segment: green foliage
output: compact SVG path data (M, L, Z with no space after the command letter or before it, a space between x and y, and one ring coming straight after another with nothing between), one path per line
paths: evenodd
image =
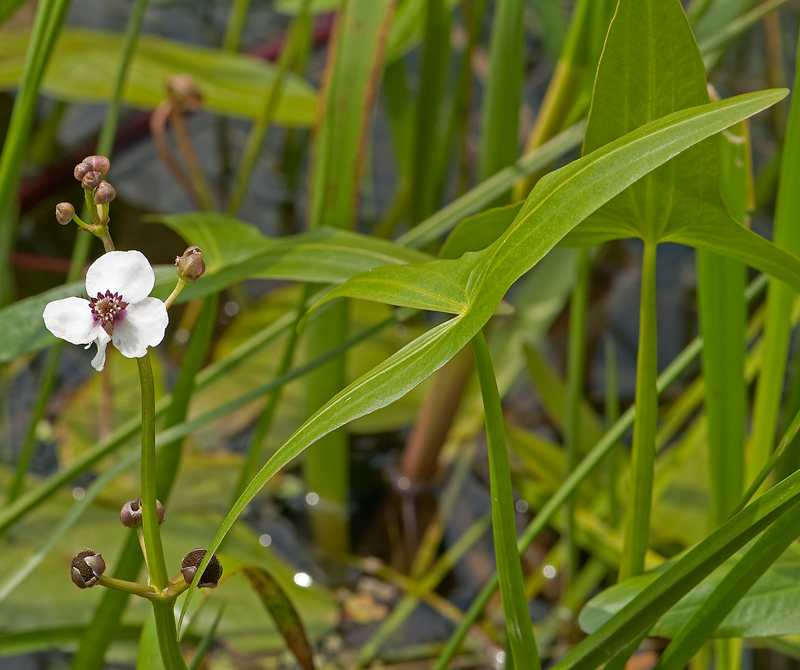
M0 489L9 503L0 510L0 551L8 568L0 577L0 656L54 648L77 649L71 667L92 670L112 660L182 670L187 645L195 645L191 669L289 649L303 669L431 660L444 670L460 649L466 664L502 663L519 668L620 669L647 634L669 637L657 670L707 670L706 649L718 670L738 668L744 638L795 634L800 476L797 470L797 382L782 405L790 330L800 317L800 262L792 229L798 149L794 105L784 142L783 111L753 121L756 149L772 166L753 187L749 118L784 99L781 87L710 102L705 69L718 68L742 88L761 64L742 37L785 0L694 0L684 13L680 0L583 0L565 4L550 0L283 0L267 7L244 0L233 3L217 49L139 33L148 2L136 0L124 36L62 24L69 0L41 0L34 14L13 0L0 8L0 87L16 96L0 161L0 406ZM84 377L67 368L41 318L47 302L83 293L91 236L77 236L65 284L28 267L60 267L75 228L44 234L38 207L17 213L16 184L75 143L61 128L77 103L109 102L98 151L111 152L122 105L170 114L158 153L187 166L202 190L248 221L217 212L140 212L111 203L115 242L137 239L149 257L170 260L176 237L202 248L206 273L177 296L161 349L136 362L113 353L103 374ZM656 344L662 296L656 273L657 248L668 241L698 249L697 304L701 332L662 373ZM109 566L105 579L137 580L146 584L76 592L63 567L86 544L102 551ZM492 524L496 571L464 611L449 601L447 576L459 584ZM407 648L396 637L421 602L457 626L443 646ZM180 559L195 546L217 553L225 570L219 588L203 598L181 582ZM644 241L638 347L615 306L631 276L624 237ZM180 72L192 76L204 97L203 113L188 123L164 105L166 81ZM276 65L238 53L274 16L279 11L283 50ZM777 188L774 243L746 227L757 189L761 221L770 217L768 192ZM116 523L120 504L137 496L145 499L142 537ZM58 467L40 478L29 473L41 441L50 442ZM782 86L779 44L768 44L764 81ZM153 296L164 300L175 288L175 270L158 265ZM359 621L374 628L358 649L336 649L336 639L362 635ZM30 420L18 410L36 374L41 375ZM570 622L593 592L616 578L623 581L594 598L579 616L587 638ZM555 603L543 621L531 622L532 601ZM600 389L598 344L606 339L606 388ZM313 571L297 550L308 527ZM169 504L163 528L154 519L155 497ZM746 265L767 274L744 290ZM260 524L280 523L278 550ZM746 405L746 386L758 376L754 410ZM277 510L290 511L300 530L288 530ZM351 543L382 558L347 556ZM724 58L733 40L748 58ZM270 197L251 187L267 174ZM797 11L786 4L783 38ZM789 426L774 453L775 427ZM327 40L327 63L313 51ZM568 334L563 319L572 292ZM746 426L754 431L745 459Z

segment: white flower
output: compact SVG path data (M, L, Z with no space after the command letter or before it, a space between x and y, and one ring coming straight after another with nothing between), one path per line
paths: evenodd
M45 308L43 316L46 327L56 336L74 344L97 345L97 353L92 362L94 368L101 372L105 363L107 343L111 342L127 358L138 358L144 356L148 346L156 346L162 341L168 321L167 309L162 301L148 296L155 284L155 275L145 256L140 251L109 251L92 264L86 275L86 288L89 298L71 297L49 303Z

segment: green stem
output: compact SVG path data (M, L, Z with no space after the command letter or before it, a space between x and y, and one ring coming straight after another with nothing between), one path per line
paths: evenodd
M159 645L165 670L186 670L187 667L178 643L174 612L174 599L154 599L152 603L155 619Z
M237 213L244 198L253 169L261 150L265 135L276 113L283 94L285 80L304 40L304 36L310 27L309 0L303 0L300 13L294 22L287 42L280 55L276 77L272 86L267 93L260 113L249 133L242 158L235 177L233 189L227 208L227 213L233 216ZM248 0L239 0L239 4L245 4L244 11ZM236 9L235 5L231 13Z
M634 426L629 500L626 516L625 536L619 575L620 582L644 571L644 558L648 547L657 421L657 392L656 387L657 367L656 296L656 242L645 242L642 266L639 342L635 404L637 417Z
M240 47L241 37L250 3L250 0L234 0L230 10L222 47L225 50L231 52L238 52Z
M510 646L516 670L540 670L541 666L526 601L516 534L514 506L509 462L506 444L501 402L488 347L483 332L479 331L472 341L484 407L488 448L492 505L492 521L500 590Z
M158 595L158 591L154 587L102 575L96 583L107 588L126 593L131 594L150 599Z
M10 121L0 157L0 212L4 219L0 228L0 307L10 301L12 279L10 258L15 242L17 226L15 207L16 189L20 167L23 161L25 148L36 113L40 85L56 39L71 0L44 0L38 5Z
M565 476L569 476L579 461L580 427L580 407L583 394L583 379L585 363L586 317L588 302L589 278L591 262L587 250L582 248L578 252L577 275L570 306L569 345L566 414L565 419ZM568 552L566 564L566 577L568 582L579 573L578 546L575 540L576 528L576 496L571 496L566 507L566 537Z
M150 583L161 592L169 583L162 545L156 509L156 468L155 445L155 397L154 382L149 352L137 360L139 370L142 402L141 478L143 519L141 524L144 538L146 562L150 571Z

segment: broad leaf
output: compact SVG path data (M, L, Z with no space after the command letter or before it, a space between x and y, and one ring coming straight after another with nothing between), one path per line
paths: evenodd
M312 443L335 428L386 405L403 396L462 349L490 317L511 284L534 265L571 229L592 212L643 175L699 141L775 103L786 95L785 89L751 94L679 112L649 124L552 173L541 180L526 202L516 220L503 237L482 252L467 255L456 261L436 261L416 266L417 274L405 273L404 279L410 282L407 292L401 287L394 299L401 304L419 299L421 287L438 290L443 265L467 278L465 289L469 302L465 312L429 331L335 396L302 426L262 469L230 511L211 544L210 551L214 551L248 503L274 474ZM369 286L362 286L363 298L370 295ZM374 269L370 274L377 276L382 272Z
M127 105L148 109L154 108L164 99L166 81L175 74L190 74L203 95L204 105L208 110L231 116L254 118L259 114L264 94L273 84L277 71L275 65L247 56L190 45L150 35L141 35L127 77L123 98ZM72 28L61 32L42 85L42 93L63 101L104 102L111 98L123 46L123 36L119 34ZM275 118L277 123L294 126L309 126L315 121L316 96L312 87L296 75L288 75ZM28 34L4 34L0 44L0 89L15 88L21 76Z
M789 548L759 580L755 583L724 620L715 633L715 637L766 637L797 634L796 604L800 593L800 546L795 544ZM669 565L665 565L653 572L638 576L604 591L588 603L581 612L579 620L582 629L589 634L594 632L657 579ZM702 603L736 564L739 559L735 557L726 562L663 615L658 620L652 630L654 636L673 638Z

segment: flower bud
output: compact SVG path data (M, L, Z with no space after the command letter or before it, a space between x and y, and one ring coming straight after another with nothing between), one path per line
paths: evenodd
M97 171L87 171L82 178L81 185L84 190L94 190L103 180L103 174Z
M195 281L205 273L205 267L201 249L196 246L190 246L183 254L175 259L175 264L177 273L181 278L190 283Z
M82 164L87 164L90 166L90 170L99 172L104 175L110 170L110 162L108 158L104 156L94 155L84 158Z
M122 508L120 514L120 520L123 525L129 528L134 528L142 523L142 502L140 498L127 502ZM156 503L157 509L157 516L159 525L163 523L165 515L165 508L157 499Z
M80 589L89 588L95 584L100 576L104 573L106 566L102 556L87 548L74 557L71 564L71 579Z
M207 550L202 548L198 548L193 550L186 555L182 561L182 567L181 572L186 582L191 584L196 574L198 567L205 557ZM197 588L216 588L223 571L221 564L215 554L211 559L202 575Z
M88 172L92 171L92 164L85 160L74 167L74 176L77 181L82 181Z
M61 202L56 207L56 217L59 224L66 225L71 222L75 212L73 205L67 202Z
M102 181L98 185L94 195L94 200L95 204L101 205L109 203L114 200L116 196L116 192L113 186L106 181Z

